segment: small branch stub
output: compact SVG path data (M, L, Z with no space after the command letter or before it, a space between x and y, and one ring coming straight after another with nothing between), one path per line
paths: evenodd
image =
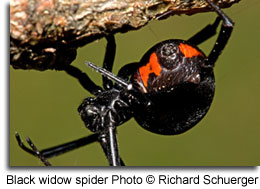
M11 0L10 5L10 55L11 65L16 69L34 69L43 71L49 69L62 69L69 64L75 59L77 48L112 33L125 32L138 29L147 24L150 20L169 17L169 15L180 14L186 14L190 15L200 12L211 11L207 7L207 2L200 0L103 0L74 0L70 1L66 0ZM241 0L219 0L215 2L222 8L229 7L233 4Z

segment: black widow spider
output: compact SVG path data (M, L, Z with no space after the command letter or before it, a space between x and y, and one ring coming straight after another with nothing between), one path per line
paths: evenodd
M147 51L139 63L132 63L124 66L119 70L118 77L111 73L114 61L116 44L113 35L107 36L107 42L106 52L102 69L89 62L85 62L88 66L99 72L103 75L103 86L104 90L89 79L87 75L83 73L77 68L70 66L66 67L65 71L70 75L77 78L84 88L96 96L86 98L78 108L79 113L87 128L91 130L95 134L61 145L39 151L28 137L27 141L32 149L27 148L23 143L17 132L16 137L21 148L30 153L39 157L42 162L46 165L50 165L47 159L88 144L93 142L98 141L101 145L110 165L115 166L125 165L119 156L116 135L116 127L122 124L131 118L134 117L138 124L144 128L152 132L164 135L174 135L182 133L188 130L197 124L206 114L213 100L215 85L213 69L217 59L226 45L232 31L234 25L230 18L222 12L220 8L214 4L210 0L206 0L212 9L219 15L213 24L207 26L187 41L172 39L160 42ZM211 52L207 56L196 46L215 35L217 27L222 19L222 26L216 42ZM114 85L112 81L116 81Z

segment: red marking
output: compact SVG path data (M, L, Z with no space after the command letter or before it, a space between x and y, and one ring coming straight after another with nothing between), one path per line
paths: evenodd
M202 53L193 47L187 44L180 43L179 48L180 50L186 58L190 58L194 56L204 56Z
M149 77L150 74L153 73L158 76L160 75L162 69L158 61L158 59L156 53L152 53L150 57L149 62L145 65L139 68L139 71L140 75L145 87L147 87L147 85Z

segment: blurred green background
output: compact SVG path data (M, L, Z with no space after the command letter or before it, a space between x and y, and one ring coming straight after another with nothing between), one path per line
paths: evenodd
M230 8L223 10L235 21L235 28L231 38L226 48L216 64L215 72L216 78L216 94L210 110L204 119L194 128L183 134L175 136L164 136L151 133L143 129L132 119L118 128L118 137L120 153L127 166L135 166L247 166L260 165L260 60L260 22L256 20L260 19L260 2L256 0L243 0ZM90 132L86 129L77 112L77 108L81 101L90 94L83 89L76 80L62 71L48 71L42 72L30 70L15 70L10 67L10 166L39 166L43 165L38 159L26 153L19 148L14 136L16 130L22 137L29 136L40 149L70 141L90 134ZM142 29L122 34L116 34L117 52L113 72L117 73L120 67L128 63L140 60L145 51L155 44L163 40L174 38L187 39L208 24L213 22L216 17L216 13L204 13L191 16L176 16L160 21L153 21ZM49 160L55 166L91 166L108 165L98 142ZM94 42L78 50L78 57L72 64L84 70L96 83L102 84L100 75L83 65L86 59L101 66L106 45L106 41L102 39ZM199 46L206 54L210 51L216 38L215 37Z

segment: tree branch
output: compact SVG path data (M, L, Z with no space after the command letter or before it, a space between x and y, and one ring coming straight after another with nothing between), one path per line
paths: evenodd
M112 33L125 32L138 29L147 24L150 20L166 18L171 15L180 14L186 14L190 15L200 12L211 11L207 7L207 2L199 0L124 0L74 0L70 1L66 0L11 0L10 5L10 55L11 65L17 69L34 69L39 70L56 69L60 69L69 64L75 59L77 48ZM219 6L223 8L228 7L241 0L217 0Z

